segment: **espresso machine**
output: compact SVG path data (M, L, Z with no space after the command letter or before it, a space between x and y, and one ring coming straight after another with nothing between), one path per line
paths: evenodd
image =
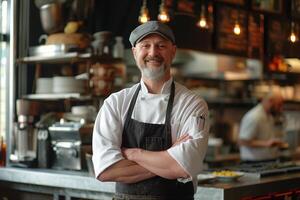
M86 169L86 161L85 154L91 152L91 147L93 124L87 124L81 121L81 122L68 121L61 119L60 121L55 123L51 127L50 125L49 129L51 140L51 146L53 153L52 168L57 169L77 170L81 170Z

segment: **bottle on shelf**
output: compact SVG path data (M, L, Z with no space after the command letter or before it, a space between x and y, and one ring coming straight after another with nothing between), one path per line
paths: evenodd
M116 38L115 36L115 43L113 47L113 57L116 58L124 58L124 49L123 38L121 36L117 36Z
M3 136L1 136L0 141L0 167L4 167L6 162L6 144L4 140Z

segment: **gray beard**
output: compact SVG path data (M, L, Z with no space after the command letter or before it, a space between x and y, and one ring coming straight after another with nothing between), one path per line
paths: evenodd
M163 77L165 73L165 67L166 66L162 65L158 68L156 68L152 69L154 68L143 67L141 71L143 76L144 77L151 80L157 80Z

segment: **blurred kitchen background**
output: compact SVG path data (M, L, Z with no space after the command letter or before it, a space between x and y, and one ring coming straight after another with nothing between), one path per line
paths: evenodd
M208 102L211 126L210 131L209 147L205 160L207 168L231 164L240 162L237 142L240 120L247 111L254 106L272 89L280 90L285 100L284 117L279 126L282 138L289 143L289 148L282 150L282 157L287 160L300 159L300 151L300 59L299 31L300 21L300 1L294 0L161 0L154 1L150 0L34 0L0 0L1 24L0 112L1 166L14 167L80 171L85 171L93 174L91 162L91 141L93 124L97 113L105 98L110 94L123 88L131 86L139 81L140 76L131 53L131 48L128 38L131 30L144 20L155 20L159 14L168 14L168 18L161 18L174 29L178 50L172 68L172 73L175 79L201 96Z

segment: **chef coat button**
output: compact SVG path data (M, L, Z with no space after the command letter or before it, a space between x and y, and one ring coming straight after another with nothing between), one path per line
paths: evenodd
M145 97L143 96L142 95L141 100L145 100Z

